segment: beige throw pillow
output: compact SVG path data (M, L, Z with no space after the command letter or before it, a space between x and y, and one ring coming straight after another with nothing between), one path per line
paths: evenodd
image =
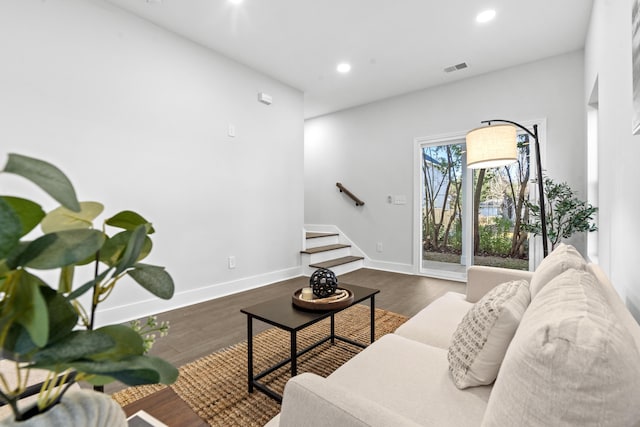
M449 368L455 385L460 389L475 386L490 384L495 380L507 348L530 301L529 284L524 280L518 280L500 284L490 291L473 306L461 321L453 336L448 352Z
M565 271L571 268L581 270L586 270L586 262L582 256L573 246L562 243L551 252L539 265L532 276L530 286L531 297L533 300L543 287L553 279Z
M568 270L545 286L532 301L523 318L505 357L490 397L482 426L609 426L637 426L640 421L640 407L638 400L640 377L640 356L632 338L615 316L598 286L596 279L589 272Z

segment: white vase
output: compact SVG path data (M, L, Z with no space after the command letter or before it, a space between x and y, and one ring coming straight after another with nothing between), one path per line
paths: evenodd
M0 422L0 426L5 427L57 427L61 426L68 427L127 427L127 422L124 412L120 406L108 395L90 390L80 390L67 392L58 404L46 412L23 421L15 421L13 415Z

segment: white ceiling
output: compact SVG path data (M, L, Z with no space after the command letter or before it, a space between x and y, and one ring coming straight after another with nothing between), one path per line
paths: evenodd
M233 5L227 0L106 0L148 20L275 78L305 93L305 117L312 117L385 98L576 50L583 47L593 0L245 0L241 5ZM492 22L481 24L475 22L476 13L488 8L496 9L497 16ZM349 61L353 67L347 75L338 74L334 69L339 61ZM443 68L466 61L469 68L445 74Z

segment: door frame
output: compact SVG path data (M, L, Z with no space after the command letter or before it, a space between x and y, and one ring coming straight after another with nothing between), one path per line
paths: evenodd
M453 143L465 140L468 131L460 131L450 133L414 138L413 155L413 175L414 179L413 198L414 202L413 223L413 252L414 274L456 281L467 282L466 274L459 274L445 271L427 270L422 270L422 232L421 221L422 193L423 177L421 172L422 164L422 147L426 145L444 145L448 143ZM537 123L541 158L543 169L546 164L546 151L547 129L546 118L530 120L518 122L530 130ZM542 244L540 235L530 238L529 255L529 270L533 271L542 259ZM473 201L472 180L467 179L468 168L463 169L463 213L468 211L468 206L472 206ZM464 233L463 240L463 259L468 260L467 267L473 264L473 242L471 233ZM463 228L470 231L473 227L473 219L471 214L463 214ZM529 187L529 193L535 202L539 200L537 187L530 178ZM535 146L530 155L530 167L532 171L536 171ZM466 164L466 156L462 159Z

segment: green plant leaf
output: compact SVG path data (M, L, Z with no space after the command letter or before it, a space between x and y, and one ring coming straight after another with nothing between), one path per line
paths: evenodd
M100 261L109 266L116 266L122 258L123 255L131 239L133 232L131 231L123 231L107 239L100 251ZM142 260L151 252L153 245L151 239L147 236L145 236L144 243L136 262Z
M38 225L45 215L45 213L41 207L41 206L34 202L26 199L8 196L3 196L2 198L13 210L17 214L22 225L22 230L21 237L27 234Z
M54 342L71 332L77 323L78 315L70 303L61 295L46 285L41 285L40 290L47 306L49 329L48 345ZM29 333L20 324L14 323L11 328L3 347L6 356L14 360L21 360L22 356L26 355L35 351L38 347L31 339Z
M116 267L114 274L117 276L128 268L132 267L136 262L142 251L146 235L146 231L145 227L141 225L136 228L132 233L122 257Z
M157 297L168 300L173 296L175 288L173 280L164 267L144 264L139 263L135 265L135 268L127 272L137 283Z
M115 345L106 351L86 356L93 361L112 360L121 360L126 357L144 354L144 349L143 340L139 333L127 326L121 325L109 325L96 330L99 331L111 337Z
M52 269L73 264L84 260L99 250L104 242L105 236L101 231L94 230L77 229L57 232L45 235L30 243L20 256L18 263L24 266L36 269Z
M75 309L64 296L49 287L42 287L41 290L46 301L48 309L50 331L49 332L49 343L54 343L64 337L72 331L77 324L78 320L78 315Z
M87 201L89 202L80 202L80 211L71 211L63 206L57 208L47 214L41 222L41 227L44 233L50 233L67 230L76 229L85 229L92 228L94 219L103 211L104 207L101 203Z
M167 362L156 357L148 356L132 356L120 361L115 361L87 362L80 361L68 364L70 367L80 372L99 375L116 379L129 386L160 383L165 384L172 384L178 378L178 370L173 366Z
M152 226L150 222L149 222L137 213L132 211L126 210L118 213L105 221L106 224L112 226L120 228L131 231L135 229L140 225L144 225L147 229L147 234L153 234L155 231Z
M19 243L6 258L7 259L3 260L6 266L10 270L14 270L18 268L21 257L23 252L24 252L31 242L25 241L20 241Z
M48 340L49 332L48 310L45 300L40 291L40 287L45 284L41 279L25 271L21 271L18 275L18 281L13 289L13 293L8 304L13 304L12 308L17 314L15 322L23 326L36 346L41 347L45 346Z
M87 282L69 294L66 298L69 301L71 301L78 298L103 280L110 272L113 268L109 268L101 273L93 279Z
M23 227L18 215L5 199L0 197L0 259L4 259L18 244L21 236Z
M46 192L53 198L64 206L74 211L79 211L80 207L73 186L65 174L52 164L41 160L17 154L11 153L4 169L5 172L15 174L24 177L37 185Z
M97 386L105 385L115 381L115 378L110 377L101 375L96 375L84 380L87 382L92 385Z
M73 331L54 343L35 353L33 359L35 363L34 367L45 367L58 366L78 360L85 359L91 355L109 350L115 344L112 338L107 334L97 331Z

